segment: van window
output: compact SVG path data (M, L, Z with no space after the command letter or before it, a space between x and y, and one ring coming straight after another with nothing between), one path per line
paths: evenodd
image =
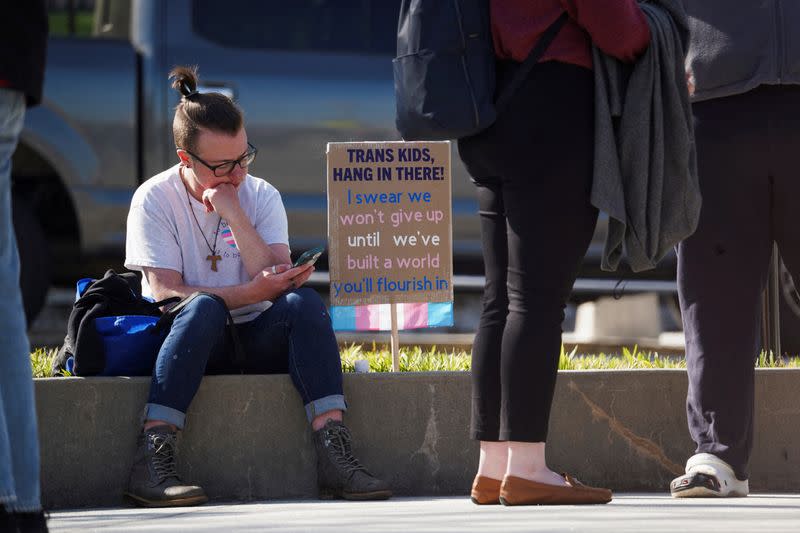
M233 47L307 51L379 54L394 55L396 47L396 29L401 0L194 0L193 21L196 32L206 38L221 45Z
M56 37L101 38L122 39L129 38L130 26L131 0L47 0L47 5L49 24L49 35Z

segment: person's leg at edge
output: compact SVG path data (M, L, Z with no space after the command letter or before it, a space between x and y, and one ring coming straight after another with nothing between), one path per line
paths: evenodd
M744 496L748 494L748 464L753 442L754 396L754 361L760 350L761 298L766 282L774 233L772 222L776 135L772 135L769 117L773 97L760 88L742 95L695 104L694 111L699 174L703 205L697 231L678 246L678 287L686 341L687 370L689 381L686 406L689 431L696 445L696 453L687 460L686 474L673 479L670 488L673 497Z
M327 309L316 291L302 287L286 294L275 300L272 306L253 321L237 326L243 346L248 354L246 373L261 372L269 373L288 372L301 397L313 434L318 460L318 482L321 498L339 497L347 499L383 499L391 496L391 491L386 483L370 473L353 454L351 432L342 422L343 412L347 410L343 392L341 363L338 347Z
M4 341L0 347L0 506L7 522L13 519L21 530L47 531L47 525L42 511L40 491L40 465L34 393L30 360L30 350L19 282L20 263L11 213L11 157L15 150L23 123L26 103L24 94L18 91L0 88L0 231L4 232L0 240L0 292L7 299L0 308L0 321L3 325Z
M126 494L139 505L150 506L173 506L194 505L208 501L204 491L198 486L185 484L179 476L176 467L177 443L177 432L183 429L185 422L185 414L199 386L209 361L213 357L228 356L225 305L208 296L198 296L178 313L167 336L161 345L152 376L149 398L143 417L143 426Z
M703 204L697 231L678 246L678 287L685 334L688 378L687 416L690 433L697 446L696 455L687 462L687 468L703 475L717 473L713 465L698 469L693 462L708 463L702 454L710 454L726 463L740 481L748 479L747 467L753 439L754 362L759 350L761 297L766 281L772 246L770 183L770 162L756 154L772 153L764 146L769 137L762 99L755 93L697 104L694 108L698 154L698 166ZM695 491L694 483L707 484L708 478L693 480L682 475L673 482L672 491L675 496L685 488L688 495ZM726 488L711 486L715 493ZM753 150L752 146L763 146L762 150Z
M797 154L800 147L800 97L800 87L793 85L772 88L779 96L774 103L773 113L774 141L777 146L774 152L775 178L773 186L773 219L775 238L785 265L792 276L796 287L800 287L800 226L796 222L797 207L800 196L800 181L797 168ZM784 345L783 350L788 351Z

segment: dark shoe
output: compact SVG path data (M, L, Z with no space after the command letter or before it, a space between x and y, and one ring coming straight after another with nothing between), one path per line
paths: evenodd
M45 513L42 511L32 513L14 513L13 517L16 523L16 530L10 530L20 533L47 533L49 530L47 524L47 519ZM7 530L0 529L0 531L5 531Z
M471 501L476 504L481 505L491 505L500 503L499 497L500 497L501 480L496 479L483 476L476 476L473 483L471 493Z
M0 532L9 532L13 533L17 531L16 522L13 514L7 512L4 505L0 504Z
M349 431L341 422L328 420L325 426L313 434L318 460L317 468L319 492L320 499L344 498L350 500L375 500L388 499L392 494L388 484L369 473L352 454L351 442L352 438Z
M583 484L567 474L562 474L568 485L562 486L553 485L537 482L514 476L505 476L500 491L500 502L504 505L564 505L587 504L604 504L610 502L612 498L612 492L608 489L591 487Z
M154 427L140 434L138 446L127 489L125 495L132 499L136 504L147 507L189 506L205 503L208 499L201 487L183 484L177 473L175 456L177 452L177 434L165 425Z

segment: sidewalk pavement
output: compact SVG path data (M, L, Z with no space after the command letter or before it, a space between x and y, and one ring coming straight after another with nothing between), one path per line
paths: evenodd
M60 511L50 514L50 529L55 532L187 532L222 531L229 533L264 531L325 533L330 532L495 532L566 531L589 532L643 532L710 531L743 532L762 531L771 533L800 531L800 494L760 494L738 499L708 499L676 500L661 494L618 494L610 504L597 506L561 506L523 507L475 506L467 497L397 498L382 502L302 501L275 501L243 504L215 503L193 508L163 509L125 508Z

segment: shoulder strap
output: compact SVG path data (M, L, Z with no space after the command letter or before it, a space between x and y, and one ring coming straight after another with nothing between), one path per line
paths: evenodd
M499 115L507 105L510 99L527 77L531 70L555 38L560 30L568 20L569 16L567 12L563 12L560 16L553 24L551 24L540 38L527 57L519 66L512 79L504 89L495 102L496 113Z
M178 296L174 296L159 301L151 302L152 305L159 308L170 304L176 303L181 301L181 298Z

